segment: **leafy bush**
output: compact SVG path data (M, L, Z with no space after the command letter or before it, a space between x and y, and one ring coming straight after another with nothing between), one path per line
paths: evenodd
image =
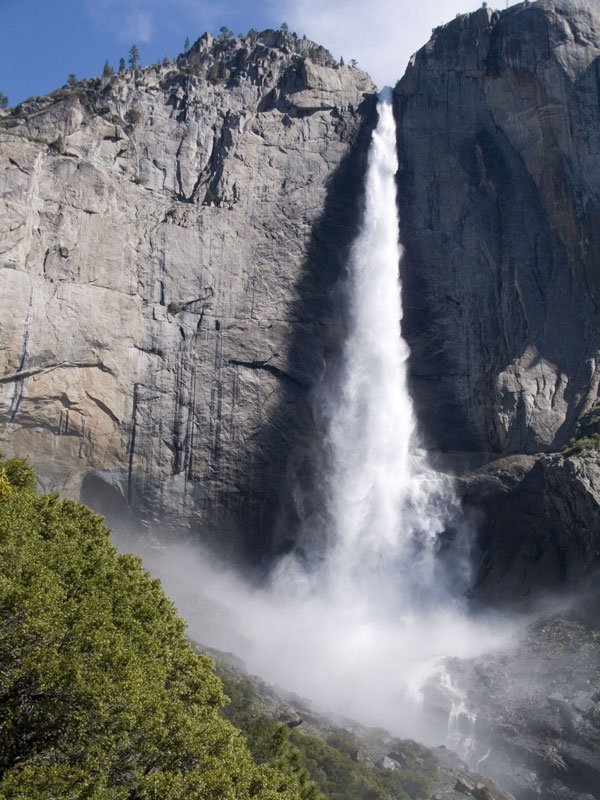
M290 743L290 733L287 727L262 711L258 697L252 684L248 679L233 675L221 670L220 675L230 702L222 710L222 716L240 729L246 738L249 749L256 763L273 767L294 778L298 785L300 800L325 800L314 783L310 779L299 749Z
M59 134L54 141L50 142L50 147L55 151L60 154L64 153L65 147L63 137Z
M184 626L158 582L143 571L139 558L116 554L103 520L83 505L55 494L37 496L32 492L33 472L25 462L14 460L0 463L0 783L0 798L15 800L80 799L125 800L136 797L146 800L292 800L301 796L297 779L269 765L255 766L241 734L218 713L226 699L208 658L194 653L184 636Z
M344 750L339 750L315 737L305 736L294 730L291 734L291 740L301 751L310 776L330 800L349 800L353 797L357 800L416 800L429 797L431 790L431 775L435 770L433 755L425 761L425 766L419 766L415 763L398 771L376 766L363 762L356 763L347 751L347 742L343 743Z

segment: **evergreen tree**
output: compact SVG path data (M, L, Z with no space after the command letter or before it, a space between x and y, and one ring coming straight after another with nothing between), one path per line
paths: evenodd
M139 55L139 51L136 45L133 43L129 51L129 65L131 69L137 69L140 65L139 60L140 56Z
M102 519L82 504L53 495L38 496L32 491L36 475L26 462L15 459L0 463L0 797L4 800L60 800L144 798L148 800L295 800L302 796L299 781L290 771L284 773L272 763L254 764L242 735L218 713L225 701L221 685L208 658L194 652L184 637L184 626L158 582L143 571L139 558L116 553Z
M125 60L122 56L119 61L119 66L118 70L120 74L124 72L126 68Z
M189 37L186 36L186 38L184 44L184 52L186 52L189 50L190 46L190 42Z
M77 85L77 78L75 73L70 73L67 80L67 84L72 87L76 85Z
M108 59L106 59L104 64L103 71L103 77L108 77L113 76L114 72L113 68L109 65Z
M2 93L0 91L0 109L6 109L8 105L8 97Z

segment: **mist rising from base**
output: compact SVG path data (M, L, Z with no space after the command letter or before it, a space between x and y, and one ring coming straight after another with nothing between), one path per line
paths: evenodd
M410 608L389 606L380 617L373 617L371 604L357 594L347 596L344 602L333 603L327 592L305 596L297 585L294 593L283 593L280 587L257 588L245 583L243 578L190 545L178 545L144 554L149 569L160 576L166 591L188 623L190 637L206 646L235 654L243 661L248 672L311 701L320 710L337 714L367 725L382 727L397 735L412 737L429 744L443 744L448 734L446 727L436 728L424 713L422 688L429 679L444 672L443 661L448 656L468 658L503 645L513 628L496 615L472 619L459 608Z

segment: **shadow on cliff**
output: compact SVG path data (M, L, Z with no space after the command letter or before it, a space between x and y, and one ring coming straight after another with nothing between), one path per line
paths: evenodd
M548 42L563 42L563 24L550 9L520 4L496 16L484 9L440 27L395 89L394 100L398 129L400 222L405 254L401 265L404 299L403 333L410 346L411 391L427 447L449 454L456 452L486 454L553 451L566 445L582 412L588 407L597 373L598 331L598 218L597 58L575 81L548 54ZM524 135L523 119L536 120L539 141ZM542 114L539 97L552 104L552 115ZM541 58L559 79L537 69ZM464 46L478 40L480 49Z
M299 497L312 497L319 506L319 492L316 463L319 457L321 435L311 407L313 394L324 372L325 361L335 361L343 343L345 328L345 305L340 287L347 265L350 248L357 233L364 203L364 182L369 144L376 121L376 95L366 95L355 112L363 118L347 154L329 180L323 213L313 229L302 272L296 284L295 301L291 309L294 331L288 355L289 375L281 376L282 398L276 413L261 433L262 463L256 471L261 478L262 494L256 499L248 497L242 520L246 528L245 555L250 562L266 568L277 556L292 549L300 520Z

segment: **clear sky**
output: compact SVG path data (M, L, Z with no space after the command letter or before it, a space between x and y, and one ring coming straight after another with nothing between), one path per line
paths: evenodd
M481 0L0 0L0 91L8 96L11 106L30 96L42 95L64 84L70 72L80 78L100 76L105 59L116 69L121 56L126 58L132 42L137 45L143 65L155 62L166 54L173 59L182 51L187 36L192 43L206 30L217 33L224 24L238 34L253 28L260 30L287 22L290 29L328 47L336 58L357 59L361 67L369 72L379 86L394 83L403 73L410 54L427 42L432 28L451 19L458 13L473 10L481 6ZM490 0L489 7L505 8L508 0Z

